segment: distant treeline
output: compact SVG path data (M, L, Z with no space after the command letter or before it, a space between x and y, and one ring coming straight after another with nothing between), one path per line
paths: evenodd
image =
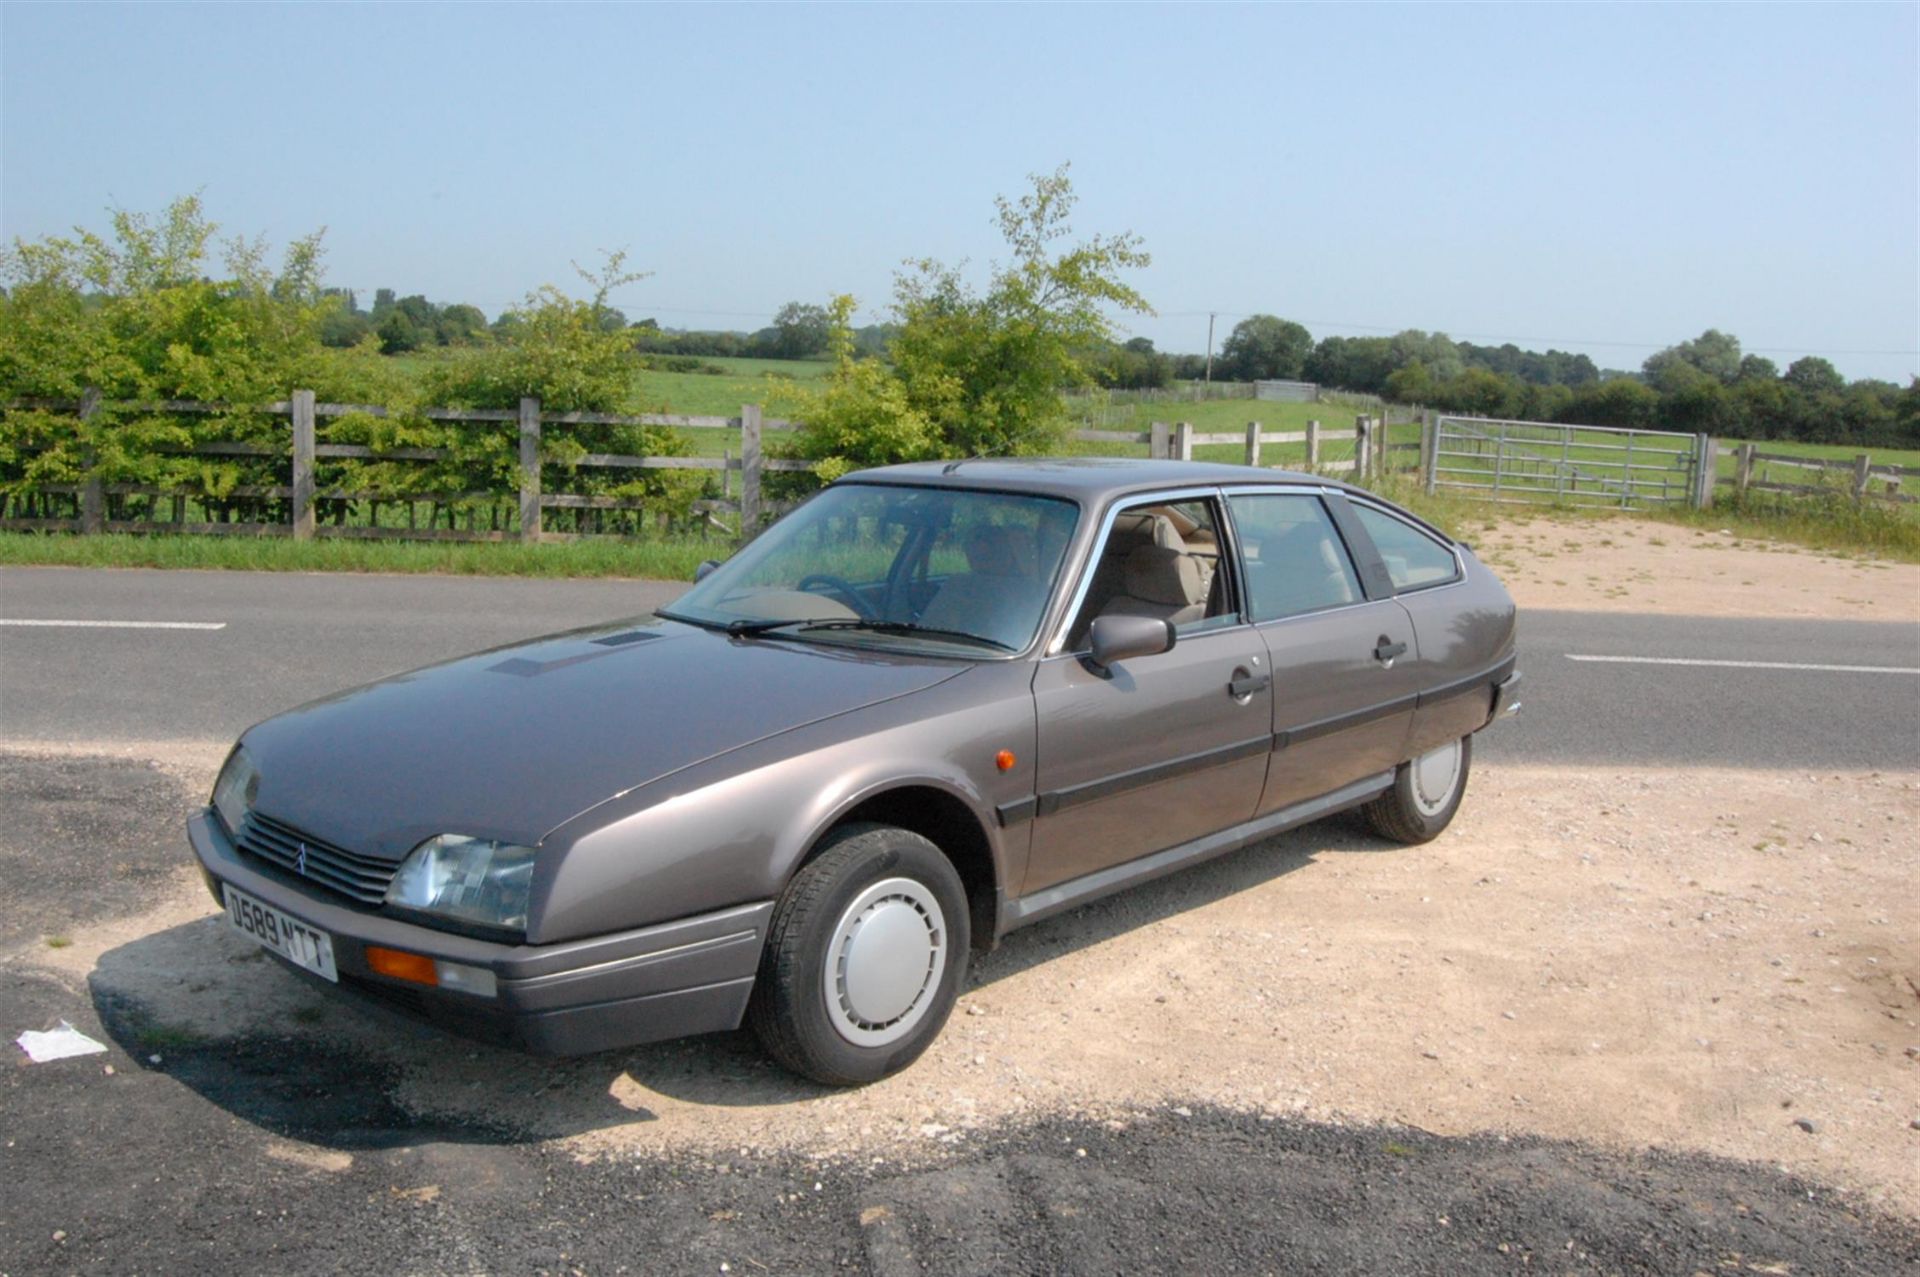
M1260 314L1238 323L1211 364L1215 380L1297 379L1445 411L1493 417L1672 430L1748 439L1781 439L1920 448L1920 379L1904 387L1872 378L1849 382L1824 358L1806 355L1781 369L1766 357L1743 353L1738 338L1714 329L1651 355L1637 371L1600 370L1587 355L1458 342L1442 334L1410 330L1388 337L1326 337L1316 343L1302 324ZM1157 388L1205 376L1205 356L1157 352L1145 337L1103 351L1091 362L1096 379L1109 388Z
M465 303L437 304L418 294L398 298L392 288L378 288L370 310L363 310L353 289L327 289L324 294L339 302L322 323L321 340L325 346L346 349L373 340L384 354L402 354L426 348L482 346L512 334L521 317L511 309L490 323L479 308ZM630 322L623 312L611 305L603 307L602 322L608 331L628 331L638 352L669 356L792 359L824 358L828 350L829 326L827 311L821 306L791 301L776 314L772 324L755 331L689 331L664 328L653 317ZM899 326L880 324L854 330L861 354L884 355Z
M1866 379L1849 382L1826 359L1807 355L1781 368L1763 356L1742 353L1738 338L1714 329L1660 351L1634 371L1602 370L1585 354L1458 342L1441 333L1412 330L1381 337L1314 337L1299 323L1263 313L1238 322L1210 363L1205 354L1161 352L1145 337L1105 344L1082 361L1097 385L1114 389L1156 389L1187 380L1300 380L1462 414L1709 433L1723 437L1920 447L1920 386ZM370 311L361 310L352 291L337 290L341 303L322 323L324 344L351 348L372 339L389 355L432 346L475 346L497 341L522 320L511 310L491 323L471 304L441 305L381 288ZM770 325L754 331L664 329L654 318L632 321L609 305L601 317L608 331L625 331L639 353L667 357L821 358L827 353L830 324L825 308L795 301L781 308ZM893 323L853 330L858 354L886 358L900 329Z

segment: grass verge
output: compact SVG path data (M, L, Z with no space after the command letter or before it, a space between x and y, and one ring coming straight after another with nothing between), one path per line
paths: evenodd
M561 578L618 577L689 580L701 560L726 558L733 546L721 539L676 538L639 541L585 541L569 543L440 543L229 538L210 536L109 534L86 537L58 534L0 533L0 565L308 572L421 573Z

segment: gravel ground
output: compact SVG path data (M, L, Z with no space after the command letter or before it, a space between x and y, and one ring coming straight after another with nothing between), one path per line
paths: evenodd
M1652 778L1596 815L1575 780L1489 770L1458 842L1401 854L1336 821L1039 927L978 964L965 1006L932 1056L903 1077L857 1092L821 1092L771 1069L739 1034L556 1064L492 1052L332 1002L225 933L175 839L216 761L0 753L0 839L10 936L0 948L0 1024L8 1035L67 1019L111 1046L105 1055L32 1066L16 1051L0 1085L7 1191L0 1195L0 1274L83 1269L326 1272L1243 1271L1386 1272L1910 1272L1920 1259L1905 1111L1920 1064L1864 1037L1903 1042L1895 974L1912 970L1905 913L1890 920L1883 981L1848 937L1907 905L1886 896L1901 850L1866 824L1914 811L1907 780L1822 777L1809 794L1843 786L1863 830L1828 830L1829 857L1792 826L1801 779L1760 776L1779 848L1769 858L1738 825L1710 847L1723 882L1686 860L1697 816L1711 837L1730 777ZM1857 995L1792 1004L1794 969L1765 964L1794 934L1831 928ZM1758 868L1782 869L1789 835L1815 918L1749 884ZM1670 1059L1722 997L1732 1003L1699 1065ZM1771 1092L1793 1076L1803 1107L1783 1111ZM1641 1002L1664 997L1675 1028L1661 1031ZM1751 1089L1766 1113L1726 1118ZM84 853L33 857L46 838ZM51 949L42 937L56 921L73 943ZM1533 813L1524 832L1506 826L1512 805ZM1500 1096L1521 1085L1539 1090L1521 1107ZM1750 962L1779 983L1748 989Z

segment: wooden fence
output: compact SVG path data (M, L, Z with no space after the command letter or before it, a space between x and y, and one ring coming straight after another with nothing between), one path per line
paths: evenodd
M690 511L704 515L729 512L739 516L741 529L754 528L771 507L762 492L766 472L810 471L809 461L763 456L764 434L794 429L794 422L763 418L759 405L744 405L738 417L543 412L538 399L524 398L516 410L428 408L411 415L435 422L514 431L517 437L518 494L495 491L429 494L316 488L316 463L323 460L432 463L449 459L449 450L318 442L320 421L352 415L387 418L390 411L383 406L317 402L313 391L296 390L288 400L263 405L258 411L287 419L285 444L215 440L161 451L176 455L259 459L289 465L289 484L242 485L216 496L285 503L289 514L285 522L188 522L183 516L187 502L207 500L201 493L89 479L77 484L36 484L33 493L75 498L73 517L0 517L0 529L91 533L159 530L224 535L390 538L451 541L566 540L583 534L546 531L544 511L556 509L642 512L663 505L658 501L542 490L542 431L579 425L668 427L680 430L738 429L740 436L739 456L642 456L590 453L566 460L565 465L590 470L662 469L722 472L722 497L694 500ZM508 528L378 526L377 503L407 505L410 525L415 502L448 507L464 502L502 501L517 495ZM35 402L23 406L75 413L84 421L103 413L205 415L231 412L229 405L184 401L104 401L91 394L78 402ZM110 498L131 496L171 500L177 516L172 520L110 518ZM375 523L371 526L322 523L315 514L321 502L375 502ZM731 474L740 477L738 496L731 494Z
M552 510L638 512L661 508L663 501L544 490L542 469L718 471L721 495L699 498L688 508L708 521L725 512L739 517L728 535L750 535L765 517L792 503L768 499L763 481L769 472L811 472L810 461L764 455L766 434L794 430L797 422L764 418L759 405L743 405L739 417L544 412L538 399L524 398L515 410L430 408L407 414L426 421L512 432L517 445L517 490L423 493L318 486L320 463L344 461L430 464L451 459L448 448L388 447L321 441L321 422L351 416L388 418L383 406L317 402L314 391L295 390L289 398L251 411L285 419L284 442L213 440L155 450L158 454L258 461L288 475L289 483L245 484L212 493L86 478L75 484L41 484L0 497L0 530L86 533L167 531L194 534L458 541L554 541L614 533L548 530L545 512ZM1300 432L1269 432L1257 421L1234 433L1199 433L1187 422L1155 422L1144 432L1079 430L1069 436L1079 442L1143 444L1152 458L1192 460L1197 446L1236 445L1249 465L1262 465L1262 447L1304 443L1305 463L1291 468L1363 479L1387 472L1391 453L1419 454L1419 444L1388 445L1383 421L1359 415L1350 429L1326 430L1315 420ZM589 453L558 462L542 455L542 440L579 426L647 426L689 431L738 430L738 456L647 456ZM105 415L214 415L236 411L229 405L191 401L105 401L91 392L78 402L37 401L13 406L76 414L84 422ZM254 518L218 522L205 517L210 507L237 500L247 505ZM172 519L127 517L130 497L153 511L170 501ZM380 525L381 504L404 506L407 526ZM371 522L349 525L343 516L352 503L368 503ZM492 507L489 527L475 527L474 506ZM416 507L430 505L428 527L417 526ZM467 506L468 527L456 527L455 513ZM332 523L319 516L325 503L339 516ZM203 518L189 520L189 506L198 503ZM434 526L443 509L449 526Z
M1754 490L1804 495L1846 495L1857 503L1871 500L1902 504L1920 500L1916 495L1901 491L1903 478L1920 477L1920 468L1872 463L1871 454L1861 453L1848 460L1817 458L1760 451L1758 445L1750 443L1735 446L1719 445L1717 455L1735 457L1735 473L1717 478L1718 485L1733 487L1740 496ZM1772 467L1783 467L1801 472L1812 471L1814 482L1782 482L1769 479Z
M1424 445L1417 442L1390 444L1386 423L1378 417L1357 416L1351 428L1327 431L1318 420L1309 421L1304 431L1274 432L1265 430L1261 422L1251 421L1239 432L1196 432L1190 422L1153 423L1147 432L1075 430L1070 437L1085 442L1147 444L1150 457L1193 461L1196 446L1235 445L1243 449L1244 465L1261 467L1264 447L1291 444L1305 444L1305 463L1278 467L1312 473L1348 476L1355 482L1385 475L1391 469L1416 467ZM1336 458L1325 455L1324 444L1351 442L1351 453ZM1394 453L1402 454L1412 464L1406 467L1395 466Z

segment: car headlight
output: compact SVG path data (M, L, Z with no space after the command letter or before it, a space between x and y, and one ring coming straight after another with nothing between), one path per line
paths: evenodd
M212 803L231 835L237 838L257 796L260 780L259 773L244 750L236 747L220 772L213 790Z
M526 929L532 872L536 851L532 848L447 833L416 846L399 868L385 896L388 904L460 921L519 931Z

